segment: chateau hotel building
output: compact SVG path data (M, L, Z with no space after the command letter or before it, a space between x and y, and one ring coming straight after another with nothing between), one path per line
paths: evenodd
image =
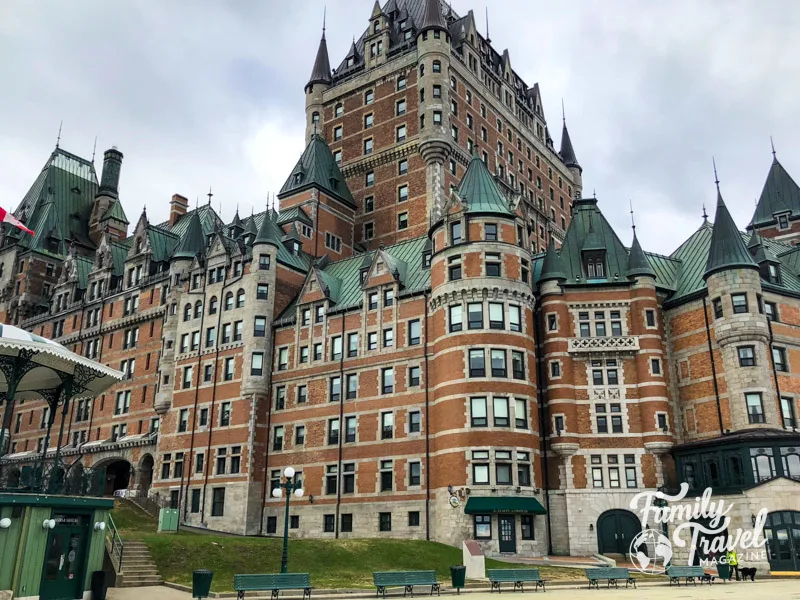
M36 232L32 236L4 227L0 244L0 317L127 373L125 380L100 397L63 407L27 400L3 406L4 469L21 468L43 452L54 452L62 419L64 460L107 468L108 493L120 488L173 503L185 524L241 534L282 535L284 501L270 496L286 465L295 467L306 496L290 501L292 537L390 537L430 539L456 545L473 538L488 552L526 555L624 553L641 524L628 504L642 490L712 487L738 506L733 527L748 525L752 514L767 506L772 570L800 570L800 436L796 432L800 378L800 188L774 158L747 234L736 228L718 189L715 221L705 220L669 257L644 251L635 235L615 233L602 213L616 204L582 194L582 172L564 122L557 150L547 124L538 84L528 85L513 68L508 50L500 52L477 29L473 11L460 17L439 0L390 0L371 9L366 30L332 70L324 34L305 91L307 145L279 194L280 208L225 223L209 204L190 211L186 197L172 196L168 222L151 224L145 212L130 224L119 192L122 152L107 150L99 183L92 163L57 147L14 213Z

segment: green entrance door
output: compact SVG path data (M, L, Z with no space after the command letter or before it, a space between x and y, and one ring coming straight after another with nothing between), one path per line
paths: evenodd
M55 528L51 530L48 536L40 593L40 600L72 600L83 597L83 585L85 574L86 547L88 540L88 516L56 513L53 517L56 522Z
M771 571L800 571L800 511L781 511L768 514L764 530L764 534L767 542L768 557Z
M600 554L616 554L627 555L629 551L631 542L636 535L641 532L641 525L637 517L628 510L608 510L600 516L597 523L598 545Z
M516 532L515 515L499 515L498 520L500 533L499 542L499 551L502 553L516 553Z

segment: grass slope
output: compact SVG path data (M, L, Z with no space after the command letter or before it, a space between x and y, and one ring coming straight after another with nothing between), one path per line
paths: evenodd
M233 575L239 573L279 573L282 548L282 538L238 537L182 532L175 534L156 534L154 520L129 503L118 503L112 515L124 539L140 538L146 543L162 577L167 581L191 586L192 570L209 569L215 572L211 591L219 592L232 591ZM309 572L314 588L372 588L372 571L395 570L436 570L439 580L447 583L450 577L449 566L462 563L462 550L443 544L418 540L364 539L332 540L291 539L289 545L289 572ZM542 577L549 580L573 580L582 578L583 571L558 567L539 567ZM527 567L486 559L486 568Z

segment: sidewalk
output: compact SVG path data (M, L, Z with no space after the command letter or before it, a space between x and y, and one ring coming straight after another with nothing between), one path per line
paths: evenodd
M754 597L768 597L772 600L795 600L800 597L800 586L796 580L777 581L773 580L758 580L754 583L744 582L717 583L713 585L682 586L677 588L662 584L644 586L648 600L674 600L678 598L685 598L705 600L750 600ZM190 600L192 594L163 586L136 588L113 588L108 591L108 600L140 600L144 597L148 600ZM549 588L546 597L561 600L581 600L594 598L599 594L609 597L612 593L615 597L629 592L632 600L642 596L641 590L638 594L632 588L626 591L624 586L617 590L606 590L601 586L600 591L588 590L588 586L567 588ZM486 592L474 592L468 594L470 600L491 600L500 596ZM396 600L403 597L401 592L394 591L387 594L387 599ZM269 596L247 595L247 600L267 599ZM345 598L356 596L339 595L335 596L325 594L325 598ZM359 596L374 596L374 591L364 590ZM300 598L300 595L289 594L282 598ZM455 596L451 591L445 590L442 595ZM519 596L508 591L508 595L514 598ZM526 592L520 595L528 596L535 592Z

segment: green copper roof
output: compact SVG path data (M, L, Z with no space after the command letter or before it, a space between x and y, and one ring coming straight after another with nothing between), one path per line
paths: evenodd
M752 225L757 226L770 224L776 221L775 215L782 212L790 211L796 216L800 216L800 188L775 157L771 166L755 211L752 220Z
M113 274L117 276L122 276L124 273L124 263L130 248L133 238L129 237L121 242L111 242L110 246L113 265Z
M121 203L119 200L115 200L111 206L104 216L102 217L101 221L104 221L113 219L121 222L126 224L130 224L126 216Z
M551 235L541 269L541 274L539 278L539 282L554 280L565 280L567 279L563 266L563 262L559 254L555 248L553 237Z
M187 212L174 225L170 225L167 221L156 226L160 228L164 229L174 234L179 238L183 236L189 224L191 216L197 212L201 222L204 235L208 235L217 227L222 227L225 225L211 206L207 204Z
M88 277L94 267L92 258L79 255L75 255L75 260L78 279L77 284L77 288L85 290L88 286Z
M300 236L295 224L293 223L288 232L287 232L282 236L281 241L288 241L293 240L302 243Z
M705 278L718 271L735 268L757 268L738 229L735 224L726 206L718 189L716 213L704 277Z
M95 247L88 234L88 224L98 186L97 176L92 163L56 147L39 175L14 212L15 216L24 221L37 235L17 235L18 229L11 237L17 237L21 246L39 251L49 252L48 238L52 237L60 241L56 255L65 255L71 241L88 248ZM7 231L11 232L11 227L7 225Z
M194 211L189 218L189 222L187 226L172 254L174 258L192 259L204 253L206 245L206 239L198 213Z
M634 230L633 239L629 254L626 276L630 278L638 276L650 276L655 277L655 273L646 256L642 249Z
M351 207L355 207L355 202L347 186L344 178L325 140L318 134L313 134L300 159L278 194L279 199L313 187L319 188L327 194L343 202Z
M600 210L596 198L590 198L576 201L572 220L569 224L561 250L562 266L567 279L566 283L582 285L589 283L603 283L616 281L625 276L628 265L628 252ZM584 252L603 250L605 259L604 277L587 279L588 274L584 272Z
M299 221L311 227L313 224L311 220L305 212L300 206L295 206L280 212L277 221L278 225L283 225L290 222Z
M148 225L146 231L151 252L151 260L158 262L168 261L171 256L179 240L178 235L156 226Z
M311 257L307 254L301 251L298 255L292 254L280 240L285 234L281 227L276 223L277 214L273 211L266 211L250 217L254 225L258 225L258 233L256 237L256 243L269 243L277 247L277 261L300 272L307 272L311 264Z
M481 159L474 155L462 179L457 192L459 197L467 204L467 212L474 213L488 213L509 216L513 216L507 201L500 191L492 176Z

